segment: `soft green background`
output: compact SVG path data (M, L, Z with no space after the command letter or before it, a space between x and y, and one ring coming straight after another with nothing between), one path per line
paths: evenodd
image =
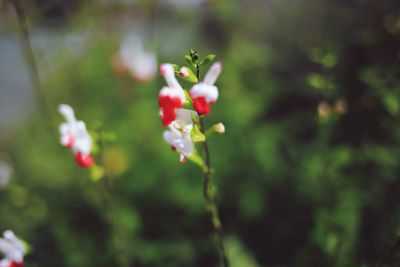
M76 267L127 266L144 267L217 266L218 258L203 204L201 172L191 163L181 164L162 139L163 128L158 115L157 95L164 82L158 75L151 83L140 84L129 77L114 75L110 63L126 28L122 29L121 21L130 22L134 31L144 34L148 49L157 51L160 61L184 64L183 56L189 48L196 48L202 56L215 52L225 67L218 81L220 96L206 125L221 121L226 125L226 135L211 138L210 144L227 246L233 267L282 266L373 266L385 253L394 241L400 225L400 171L398 163L400 143L400 2L396 0L301 0L239 1L217 0L195 7L174 7L162 1L141 1L128 4L91 1L47 1L26 2L31 27L47 27L59 33L74 31L88 33L79 55L65 51L54 57L51 66L38 66L47 70L43 76L44 87L51 110L52 120L44 120L40 112L32 113L0 148L10 160L14 169L11 184L0 192L0 230L11 229L30 243L33 249L26 259L26 265L34 267ZM56 110L59 103L67 103L74 107L78 118L86 121L89 129L95 133L100 126L107 135L102 159L111 177L111 198L104 198L104 183L90 181L90 171L75 166L71 152L59 146L57 126L63 120ZM318 116L318 104L326 100L333 108L323 116ZM343 114L336 112L334 106L339 99L348 106ZM34 47L39 63L47 51ZM18 31L14 18L10 17L10 28Z

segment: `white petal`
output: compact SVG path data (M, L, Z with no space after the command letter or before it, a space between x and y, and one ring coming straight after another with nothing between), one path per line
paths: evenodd
M164 131L163 136L164 140L169 144L172 145L174 144L174 140L175 140L180 137L176 135L177 134L173 132L170 130L166 130L168 131Z
M192 118L193 116L197 116L197 113L191 110L187 109L176 109L177 119L182 126L184 126L187 124L193 124Z
M68 133L72 131L70 124L66 123L62 123L59 127L59 131L61 135L67 134Z
M201 96L205 97L207 102L216 102L217 98L218 100L218 95L219 95L217 87L213 85L209 85L204 83L198 83L193 86L190 92L191 97L194 98L201 97Z
M210 68L206 74L204 79L204 83L209 85L213 85L217 79L220 74L222 70L222 66L221 62L215 62Z
M132 61L132 62L128 67L132 75L137 78L141 80L149 80L153 78L157 70L157 62L156 57L154 54L142 52L143 53L137 54L136 54Z
M9 267L11 263L11 261L7 259L4 259L0 261L0 267Z
M160 92L160 96L168 96L172 98L175 97L179 97L179 98L183 104L186 100L186 98L183 89L182 90L169 87L163 87Z
M161 74L164 78L165 79L168 86L168 87L181 90L183 91L183 90L176 78L174 69L172 65L168 63L163 63L165 64L161 64L160 68L160 72Z
M66 104L60 104L58 109L60 113L64 116L65 120L69 123L74 123L76 121L73 109L72 108L72 107Z
M73 145L73 150L76 152L80 152L84 154L89 155L92 147L92 141L91 137L87 131L85 123L82 121L78 121L77 124L77 133L75 137L76 139Z
M20 262L23 260L23 254L25 249L23 244L15 235L12 231L8 230L3 233L4 238L0 238L0 252L5 255L6 259L13 261Z

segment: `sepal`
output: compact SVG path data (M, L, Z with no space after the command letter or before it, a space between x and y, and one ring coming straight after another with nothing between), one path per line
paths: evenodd
M190 133L191 138L193 143L200 142L204 142L206 140L206 136L202 133L197 125L198 124L194 124L193 128Z

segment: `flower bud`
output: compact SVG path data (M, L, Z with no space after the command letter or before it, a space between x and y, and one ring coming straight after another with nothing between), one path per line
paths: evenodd
M347 103L344 99L340 99L335 102L335 110L337 114L342 115L346 113L347 111Z
M179 72L180 76L183 77L188 77L190 75L189 71L187 67L182 67Z
M220 122L220 123L215 124L213 127L213 131L216 133L221 134L225 133L225 128L224 124Z
M329 103L325 101L320 101L322 102L318 103L318 109L317 107L319 117L322 119L324 119L328 117L331 113L331 107Z

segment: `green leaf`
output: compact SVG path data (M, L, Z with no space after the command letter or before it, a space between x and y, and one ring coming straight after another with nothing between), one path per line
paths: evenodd
M102 178L104 177L105 171L103 167L98 165L93 165L90 169L90 177L93 182L97 182L98 181Z
M24 255L25 255L29 254L32 250L32 246L27 242L26 241L19 238L18 239L22 244L24 248Z
M103 132L102 135L102 141L105 142L114 142L117 138L117 134L113 132Z
M214 60L216 56L215 54L210 54L208 55L201 61L199 65L202 66L204 66L208 64Z
M204 142L206 139L205 135L202 133L197 125L198 124L194 124L193 128L190 133L192 141L195 142Z
M204 161L201 156L197 153L193 153L193 154L186 157L189 160L198 166L199 166L204 172L207 168L205 164Z

